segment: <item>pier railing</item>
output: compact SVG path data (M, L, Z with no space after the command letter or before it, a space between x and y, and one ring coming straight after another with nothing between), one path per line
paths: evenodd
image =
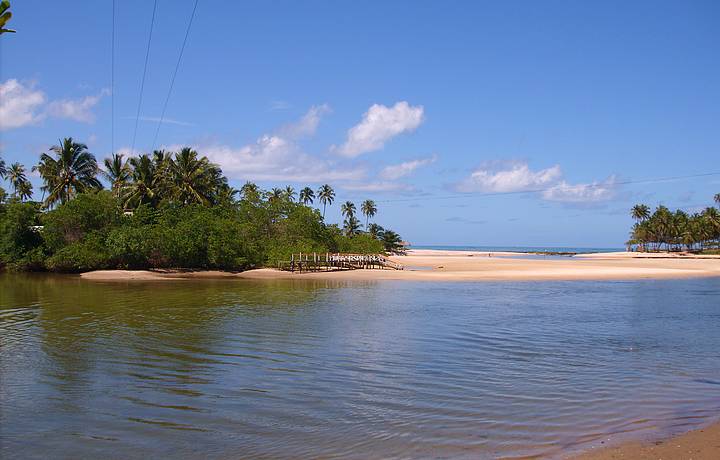
M293 272L316 271L351 270L358 269L385 269L404 270L403 265L395 262L380 254L353 254L331 253L300 253L291 255L291 260L287 261L279 261L277 265L279 269L285 270Z

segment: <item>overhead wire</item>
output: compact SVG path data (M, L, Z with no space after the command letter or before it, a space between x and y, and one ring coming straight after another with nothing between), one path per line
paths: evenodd
M501 196L540 193L550 191L555 189L555 187L549 187L545 188L499 192L473 192L440 196L426 196L379 200L374 200L378 203L387 203L436 200L467 198ZM720 175L720 171L716 172L702 173L687 175L670 176L660 178L606 182L602 182L590 184L585 184L584 187L588 188L611 187L625 185L666 182L685 179L715 176Z
M154 150L160 130L174 86L176 78L187 42L189 35L192 26L199 0L195 0L194 4L181 47L180 51L172 77L167 95L164 102L160 118L155 133L152 144L152 150Z
M137 112L135 122L131 151L131 155L134 154L134 148L136 143L136 139L139 119L143 96L145 81L146 77L153 31L157 6L157 0L154 0L154 2L148 39L145 59L140 89Z
M114 104L115 92L114 88L115 70L115 33L116 15L115 0L112 0L112 14L111 58L111 133L111 154L115 153L114 145L115 127L114 120L115 122L115 108Z

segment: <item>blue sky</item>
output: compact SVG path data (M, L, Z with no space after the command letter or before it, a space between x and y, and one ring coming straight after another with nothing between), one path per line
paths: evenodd
M156 147L192 146L221 165L236 186L253 179L264 187L333 184L339 202L328 210L328 221L338 221L340 201L374 198L379 206L378 222L397 231L415 244L617 246L625 242L631 222L627 209L637 201L694 210L711 204L712 194L720 192L720 176L627 185L629 181L720 171L720 2L553 2L434 2L200 1ZM52 2L27 0L12 2L12 25L19 33L0 37L0 145L5 162L19 161L30 167L60 137L71 136L86 143L99 160L111 153L111 98L115 101L115 150L130 152L153 1L117 1L115 85L111 95L111 1ZM135 151L149 152L194 0L158 0ZM490 193L528 191L540 192L486 196Z

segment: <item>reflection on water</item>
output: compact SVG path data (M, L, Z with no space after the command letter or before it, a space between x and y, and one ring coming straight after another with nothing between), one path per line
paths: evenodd
M720 403L720 279L661 281L601 282L449 283L376 282L339 284L321 281L183 281L159 283L91 283L70 276L0 275L0 458L92 457L131 458L139 457L210 458L280 457L469 457L552 455L618 433L640 433L658 428L669 431L692 428L717 416Z

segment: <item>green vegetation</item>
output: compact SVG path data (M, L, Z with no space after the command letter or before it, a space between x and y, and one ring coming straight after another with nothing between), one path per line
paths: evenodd
M0 3L0 35L6 33L15 33L16 31L12 29L5 28L5 26L12 16L12 14L9 10L10 4L9 0L2 0Z
M720 211L716 208L711 206L698 213L689 214L679 209L674 212L664 206L660 206L651 214L649 207L643 204L638 204L632 208L631 215L637 221L632 230L630 239L627 244L635 247L641 251L678 251L682 250L693 251L701 251L705 253L716 252L720 247ZM713 196L716 203L720 204L720 193Z
M43 178L43 203L26 201L32 196L32 187L25 174L25 166L15 163L8 168L0 158L0 178L6 179L12 191L10 196L0 187L0 266L18 270L43 270L74 272L102 269L170 268L240 270L267 265L274 266L278 260L289 260L291 254L300 252L397 253L404 251L400 236L369 221L377 212L375 204L368 199L360 209L366 217L366 231L355 216L356 208L352 202L343 203L344 226L326 224L320 211L311 206L317 197L324 210L334 202L335 191L326 183L315 192L306 186L298 195L292 187L264 191L250 181L237 190L231 187L219 167L189 148L174 152L159 151L126 159L120 154L104 159L104 171L84 144L67 137L40 157L40 163L32 168ZM104 190L99 175L109 183L109 190Z

